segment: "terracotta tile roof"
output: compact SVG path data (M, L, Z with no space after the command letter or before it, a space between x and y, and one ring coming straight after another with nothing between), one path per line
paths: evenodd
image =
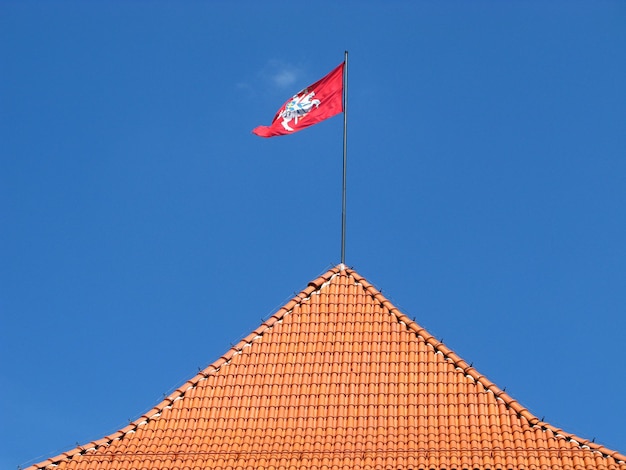
M323 274L254 331L206 369L196 375L149 412L120 431L30 467L70 469L390 469L626 469L626 456L551 426L536 417L390 303L378 290L352 270L338 266Z

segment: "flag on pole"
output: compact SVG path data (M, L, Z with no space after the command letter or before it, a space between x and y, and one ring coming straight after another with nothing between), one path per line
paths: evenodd
M283 105L276 114L270 126L258 126L251 132L261 137L270 137L290 134L320 122L343 112L343 78L344 62L327 75L318 81L296 94Z

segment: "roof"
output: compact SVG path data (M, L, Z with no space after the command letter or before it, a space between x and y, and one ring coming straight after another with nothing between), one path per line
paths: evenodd
M29 468L90 469L395 469L626 469L626 456L543 422L389 302L377 289L353 270L340 265L323 274L215 362L194 376L149 412L116 433L56 456Z

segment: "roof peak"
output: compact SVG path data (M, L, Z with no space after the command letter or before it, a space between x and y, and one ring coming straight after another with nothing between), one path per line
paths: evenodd
M102 469L135 465L148 459L152 468L170 467L173 459L184 460L190 468L254 467L259 468L318 467L322 465L357 468L377 465L378 457L397 468L531 468L548 459L552 468L573 468L584 462L585 469L613 465L626 469L625 456L543 422L397 308L359 273L341 263L321 274L235 346L172 393L153 409L116 433L55 457L31 468L72 463L72 468L85 469L97 458ZM615 463L603 463L608 457Z

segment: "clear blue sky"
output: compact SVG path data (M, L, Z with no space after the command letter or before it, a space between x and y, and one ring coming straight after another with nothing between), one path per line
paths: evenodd
M340 261L342 119L338 116L292 136L264 140L250 134L255 125L268 124L286 98L331 71L350 52L347 262L405 312L534 413L557 427L626 453L626 366L624 344L626 325L626 3L622 1L498 1L314 2L48 2L0 1L0 414L0 468L12 468L37 461L114 432L158 403L164 395L219 357L316 276Z

